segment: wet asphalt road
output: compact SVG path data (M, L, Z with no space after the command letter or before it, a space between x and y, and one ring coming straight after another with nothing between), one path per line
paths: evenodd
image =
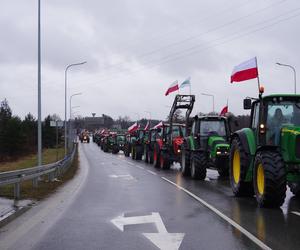
M0 230L0 249L156 249L160 246L165 249L171 249L169 244L180 249L259 249L264 246L273 249L300 249L299 229L300 225L300 216L291 212L300 212L300 202L294 199L288 191L285 204L279 209L263 209L257 208L255 199L233 197L228 181L218 179L217 171L209 170L206 181L195 181L181 176L176 165L169 171L158 170L142 161L134 161L120 153L116 155L102 152L96 144L80 144L80 154L81 178L63 189L69 189L68 193L61 192L29 210L25 215ZM132 218L123 229L116 227L127 218ZM145 215L150 221L136 225ZM233 226L226 218L240 225L240 229ZM203 202L213 207L212 209L205 206ZM181 190L173 184L175 184L185 189Z

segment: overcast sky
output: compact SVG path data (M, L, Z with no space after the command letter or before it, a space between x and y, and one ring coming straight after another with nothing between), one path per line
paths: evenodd
M68 96L80 92L84 94L73 98L72 106L81 106L74 109L75 115L90 116L93 111L99 116L104 113L114 117L128 115L134 120L140 117L150 117L145 111L151 111L152 118L163 119L169 114L169 106L173 103L174 93L165 98L164 94L169 85L177 79L180 83L191 76L192 94L197 95L193 113L212 111L212 98L200 94L203 92L215 95L215 110L219 112L229 99L229 110L236 114L246 113L242 110L242 99L247 96L257 97L257 80L234 84L229 83L230 75L234 66L257 55L261 83L265 86L265 93L293 93L293 74L291 69L275 65L276 61L292 65L299 69L300 19L300 2L296 0L186 0L108 0L42 0L42 116L55 113L64 118L64 70L68 64L87 61L85 65L72 68L68 72ZM22 118L29 112L37 117L37 0L1 0L0 27L1 32L0 47L0 100L7 99L14 113ZM189 88L184 88L180 93L188 93Z

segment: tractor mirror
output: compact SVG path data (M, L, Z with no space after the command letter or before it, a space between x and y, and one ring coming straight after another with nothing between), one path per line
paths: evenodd
M250 109L251 109L252 104L251 106L252 103L250 98L246 98L245 100L244 98L243 106L245 110Z

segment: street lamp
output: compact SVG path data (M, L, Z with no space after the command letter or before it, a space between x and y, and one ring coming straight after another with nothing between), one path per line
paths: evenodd
M68 65L65 70L65 121L64 125L65 133L65 157L67 154L67 74L68 70L70 67L82 65L86 63L86 61L84 61L84 62L72 64Z
M72 112L72 108L76 107L80 107L78 106L76 106L72 107L72 98L75 96L82 95L81 91L80 93L76 93L70 96L70 100L69 104L70 108L70 111L69 118L70 116L69 121L69 137L68 135L69 139L69 145L70 147L71 137L71 124Z
M40 18L41 14L40 7L40 0L38 0L38 166L41 166L42 164L42 133L41 114L41 25Z
M215 108L214 99L214 95L206 93L201 93L201 95L208 96L212 97L213 103L213 112L215 112Z
M276 64L280 66L283 66L288 67L292 69L294 73L294 92L296 95L296 71L294 67L290 65L286 64L283 64L278 62Z

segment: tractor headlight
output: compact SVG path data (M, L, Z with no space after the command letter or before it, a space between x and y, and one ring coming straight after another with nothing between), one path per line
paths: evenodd
M221 155L223 153L221 151L217 151L216 153L217 155Z
M182 151L179 149L176 151L179 153Z
M260 124L259 128L261 129L259 130L261 134L264 134L266 130L265 129L265 125L264 124Z

